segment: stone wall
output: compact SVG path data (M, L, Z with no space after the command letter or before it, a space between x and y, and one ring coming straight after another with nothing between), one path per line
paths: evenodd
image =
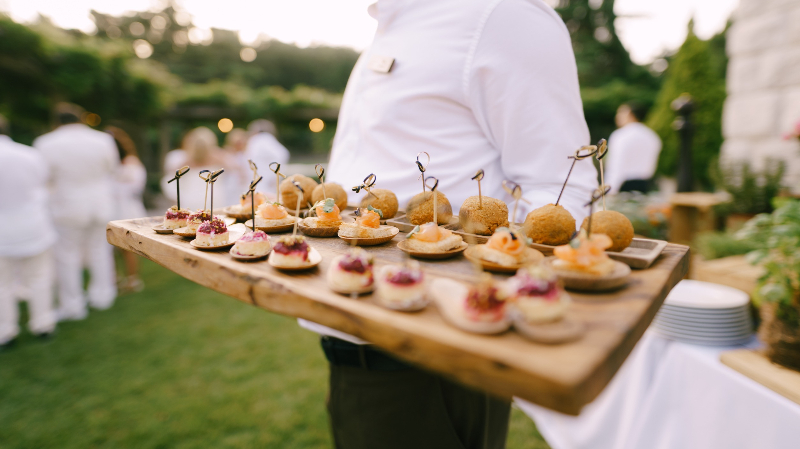
M786 180L796 193L800 193L800 144L796 141L784 141L783 136L794 129L794 125L800 120L800 0L741 0L727 37L727 52L730 58L727 76L728 97L723 111L723 132L725 140L722 150L722 160L748 159L758 168L766 157L785 159L788 164L788 176Z

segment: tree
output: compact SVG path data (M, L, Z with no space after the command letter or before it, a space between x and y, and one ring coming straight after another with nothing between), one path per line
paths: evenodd
M658 80L647 69L632 62L627 51L617 37L615 25L614 0L561 0L556 10L561 16L570 32L577 65L585 116L594 142L609 135L615 128L614 119L616 109L620 104L634 100L647 106L652 105L658 86Z
M695 130L692 143L694 174L697 187L709 190L712 186L712 180L708 169L712 166L719 153L723 141L721 129L721 120L723 104L726 96L723 59L712 51L712 43L700 39L694 34L692 21L690 21L686 40L672 59L665 75L664 83L656 99L656 103L647 120L647 124L658 133L663 142L663 146L658 165L657 174L674 176L677 170L680 140L672 125L677 115L671 106L672 101L685 92L691 95L695 104L695 110L692 116Z
M0 111L8 116L16 139L27 144L48 129L50 112L55 103L61 101L74 102L99 115L106 124L110 120L124 120L141 123L154 117L167 106L162 96L163 85L152 79L150 75L159 71L152 66L138 70L134 66L143 62L132 60L132 51L127 48L97 46L95 42L57 28L46 20L42 20L36 25L37 31L0 16L0 107Z

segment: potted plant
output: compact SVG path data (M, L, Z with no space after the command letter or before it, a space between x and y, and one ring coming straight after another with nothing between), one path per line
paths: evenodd
M749 260L764 267L765 273L759 281L759 285L754 298L760 303L762 323L759 329L759 336L767 344L766 355L772 362L800 371L800 200L784 199L781 205L771 214L762 214L751 220L737 233L737 237L755 244L759 248L747 255Z
M716 211L719 217L726 217L726 228L730 231L738 230L746 222L758 214L772 212L772 201L780 192L786 167L785 162L781 160L767 159L761 172L753 170L747 161L732 162L724 165L720 164L712 174L718 187L730 193L732 201L717 206Z

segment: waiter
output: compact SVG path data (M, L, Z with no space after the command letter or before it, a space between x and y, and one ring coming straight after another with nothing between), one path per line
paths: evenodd
M4 170L0 180L0 349L11 345L19 333L17 304L13 289L14 279L18 280L28 294L29 328L34 335L49 335L55 331L56 317L53 307L52 285L53 281L51 248L56 239L56 233L47 211L47 187L48 171L44 160L34 149L14 142L10 139L7 121L0 115L0 166Z
M113 198L113 176L121 162L113 137L106 133L94 130L81 122L82 109L75 105L59 104L56 109L57 129L36 139L33 144L43 155L50 171L50 210L56 225L59 240L56 246L56 266L59 302L58 314L60 320L82 320L88 315L83 290L83 267L86 260L90 274L87 302L96 309L107 309L113 305L117 292L112 247L106 241L106 223L114 217L115 208Z
M471 177L481 168L485 171L482 194L510 201L500 185L505 178L519 184L531 205L519 214L555 201L571 164L570 155L590 140L582 109L575 61L567 29L555 11L540 0L412 0L406 1L378 0L368 11L379 22L372 46L362 54L351 75L344 96L328 172L330 180L349 186L359 185L370 172L377 176L377 186L395 191L402 206L421 189L415 159L419 151L431 154L426 176L439 178L439 188L456 208L478 189ZM303 320L300 324L323 335L323 348L330 363L330 393L328 406L336 448L504 448L510 406L507 398L496 398L411 366L369 346L359 346L367 342ZM589 162L577 164L561 201L580 223L586 212L583 207L597 185L595 168Z
M646 193L652 189L652 179L655 173L662 144L658 135L651 129L641 122L644 118L646 111L644 107L633 101L619 106L615 118L618 128L610 135L608 144L610 151L606 167L606 184L611 187L611 193L630 191L637 191Z

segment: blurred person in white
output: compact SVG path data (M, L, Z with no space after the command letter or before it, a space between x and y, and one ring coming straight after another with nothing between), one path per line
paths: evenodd
M79 106L61 103L55 108L57 129L34 140L33 146L40 151L47 163L50 173L50 207L58 235L58 242L55 249L59 305L57 311L59 320L82 320L88 315L87 303L95 309L103 310L112 307L117 294L112 246L106 241L106 224L115 217L113 178L121 163L113 138L106 133L92 129L80 121L83 111ZM83 289L83 276L84 262L89 269L90 281L87 295Z
M206 127L198 127L188 132L183 139L182 149L170 151L166 156L164 164L164 176L161 181L162 193L174 203L177 201L177 193L174 184L168 184L168 180L173 177L176 170L183 166L189 166L191 170L188 175L181 177L181 207L192 210L199 210L203 207L206 184L198 175L203 170L214 171L229 166L227 157L219 147L217 137L212 130ZM217 182L214 188L214 197L215 215L228 204L224 203L226 185L222 182ZM210 188L209 191L209 198L206 208L210 208ZM224 174L220 180L225 179Z
M507 179L520 185L527 200L526 211L556 201L576 150L591 141L583 113L576 64L567 27L555 11L540 0L481 0L395 1L379 0L368 9L378 23L373 42L356 63L345 91L332 151L327 180L347 186L359 185L370 172L376 174L379 186L395 192L402 206L420 189L415 159L418 152L426 151L432 157L425 174L439 179L439 189L448 196L455 209L478 190L472 178L479 169L484 169L483 194L511 201L500 184ZM504 448L511 403L405 363L355 337L305 321L300 324L323 335L322 346L330 366L330 391L328 407L336 449L374 448L497 449ZM580 223L588 211L583 206L597 186L595 167L589 161L576 164L560 202ZM526 217L520 211L516 220Z
M39 153L32 148L13 142L9 136L8 121L0 115L0 166L3 172L0 178L0 348L9 347L20 332L18 324L19 316L17 303L12 285L15 281L20 283L27 293L29 316L28 327L33 334L45 336L54 333L57 320L53 305L53 260L52 247L56 239L56 232L50 217L47 202L47 189L48 171L47 164Z
M638 191L646 193L652 189L652 179L655 174L662 143L658 135L642 122L646 114L646 109L635 101L620 105L615 116L615 121L618 128L609 136L608 147L609 151L605 165L605 184L611 187L611 193L615 193L627 191Z
M275 125L270 121L263 119L258 119L250 123L248 127L248 134L250 135L245 152L246 158L256 163L260 174L265 177L268 174L269 166L272 162L277 162L282 165L288 164L290 156L289 151L277 140L276 135L277 131ZM274 188L269 187L274 184L267 182L261 182L257 189L271 198L275 195Z
M225 174L222 180L225 184L225 193L227 195L222 204L226 206L239 204L241 195L248 189L250 181L252 181L252 172L249 167L246 151L248 140L248 132L240 128L235 128L225 135L224 149L228 160L225 170ZM259 167L259 173L264 173L269 167Z
M145 217L147 213L143 204L142 197L147 179L146 169L138 157L135 144L129 135L122 129L114 126L110 126L105 129L114 139L121 162L114 178L114 196L116 211L114 219L118 220L140 218ZM119 250L123 264L123 276L118 282L118 286L121 291L141 291L144 285L139 275L139 258L134 252Z

